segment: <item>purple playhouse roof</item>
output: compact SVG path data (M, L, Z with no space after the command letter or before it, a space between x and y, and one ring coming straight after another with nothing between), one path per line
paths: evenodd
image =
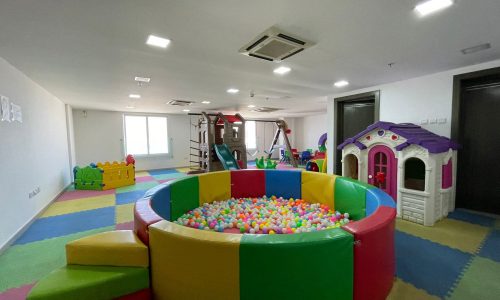
M343 143L338 146L339 150L343 149L346 145L354 143L359 149L366 149L365 145L358 141L359 138L372 131L378 128L391 131L405 138L407 141L397 146L395 149L399 151L413 144L418 145L426 149L431 153L440 153L445 152L449 149L457 150L460 146L458 144L446 137L437 135L417 125L410 123L395 124L395 123L379 121L369 126L363 131L351 138L346 139Z

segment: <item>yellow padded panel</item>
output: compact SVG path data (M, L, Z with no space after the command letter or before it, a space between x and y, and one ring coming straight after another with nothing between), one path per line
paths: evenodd
M311 203L319 203L328 205L331 209L335 209L334 202L334 192L335 182L336 176L322 173L315 172L303 171L302 174L302 199L303 199Z
M242 235L236 234L209 232L190 228L165 221L160 221L150 226L150 242L152 285L155 299L174 299L235 300L239 299L239 246Z
M211 202L216 201L226 200L231 198L231 180L230 171L221 171L219 172L213 172L199 175L199 201L200 205Z
M67 264L90 265L120 266L139 267L149 267L149 258L148 247L144 245L140 239L138 239L134 232L130 230L121 230L119 231L112 231L100 233L82 238L68 243L66 247Z

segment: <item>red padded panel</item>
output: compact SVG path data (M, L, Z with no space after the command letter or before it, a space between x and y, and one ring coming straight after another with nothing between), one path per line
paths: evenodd
M116 299L119 300L147 300L152 299L152 294L150 289L148 288L120 297Z
M381 300L386 299L392 287L395 274L395 253L394 242L396 210L390 207L380 206L373 214L366 218L359 221L350 223L341 228L353 234L355 239L354 256L354 300Z
M235 171L231 171L231 196L236 198L245 197L261 197L264 195L266 190L265 185L265 174L264 170L237 170Z
M157 222L163 219L163 218L156 214L152 208L151 209L150 199L146 199L144 200L140 200L135 203L134 210L134 230L138 237L147 245L149 245L148 226Z

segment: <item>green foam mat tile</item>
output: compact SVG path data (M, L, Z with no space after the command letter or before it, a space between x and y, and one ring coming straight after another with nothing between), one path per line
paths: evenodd
M458 300L466 300L477 299L488 300L499 299L500 295L500 263L484 258L476 256L472 260L468 268L464 272L456 286L452 291L450 297L447 299Z
M81 232L60 237L19 245L15 245L9 248L4 254L0 256L0 292L34 282L45 276L55 269L66 265L65 248L66 243L87 236L105 231L114 230L114 227L103 227L98 229Z

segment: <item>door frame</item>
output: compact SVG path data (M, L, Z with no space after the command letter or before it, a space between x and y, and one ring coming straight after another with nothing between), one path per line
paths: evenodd
M453 86L452 105L451 128L451 139L452 139L458 142L460 130L460 109L461 95L462 85L463 81L472 79L476 79L492 75L500 75L500 67L497 67L473 72L460 74L453 77Z
M460 143L460 116L461 111L460 104L462 100L461 97L462 93L461 93L464 80L478 79L484 77L495 75L500 75L500 67L496 67L467 73L460 74L453 76L453 83L452 104L451 127L451 139L459 143ZM458 156L460 156L460 151L457 151L457 156L456 165L453 171L454 173L454 185L458 182L458 178L461 171L461 166L459 165L459 161ZM454 196L455 208L457 203L457 188L455 185L455 192Z
M343 128L339 125L343 122L343 117L340 113L340 109L342 105L346 102L361 102L369 100L374 100L374 122L379 121L380 103L380 90L373 91L351 95L342 97L334 98L334 130L333 143L334 147L333 152L333 173L337 175L337 172L342 170L337 170L337 161L342 158L337 158L337 149L338 145L345 141L338 141L339 132Z

